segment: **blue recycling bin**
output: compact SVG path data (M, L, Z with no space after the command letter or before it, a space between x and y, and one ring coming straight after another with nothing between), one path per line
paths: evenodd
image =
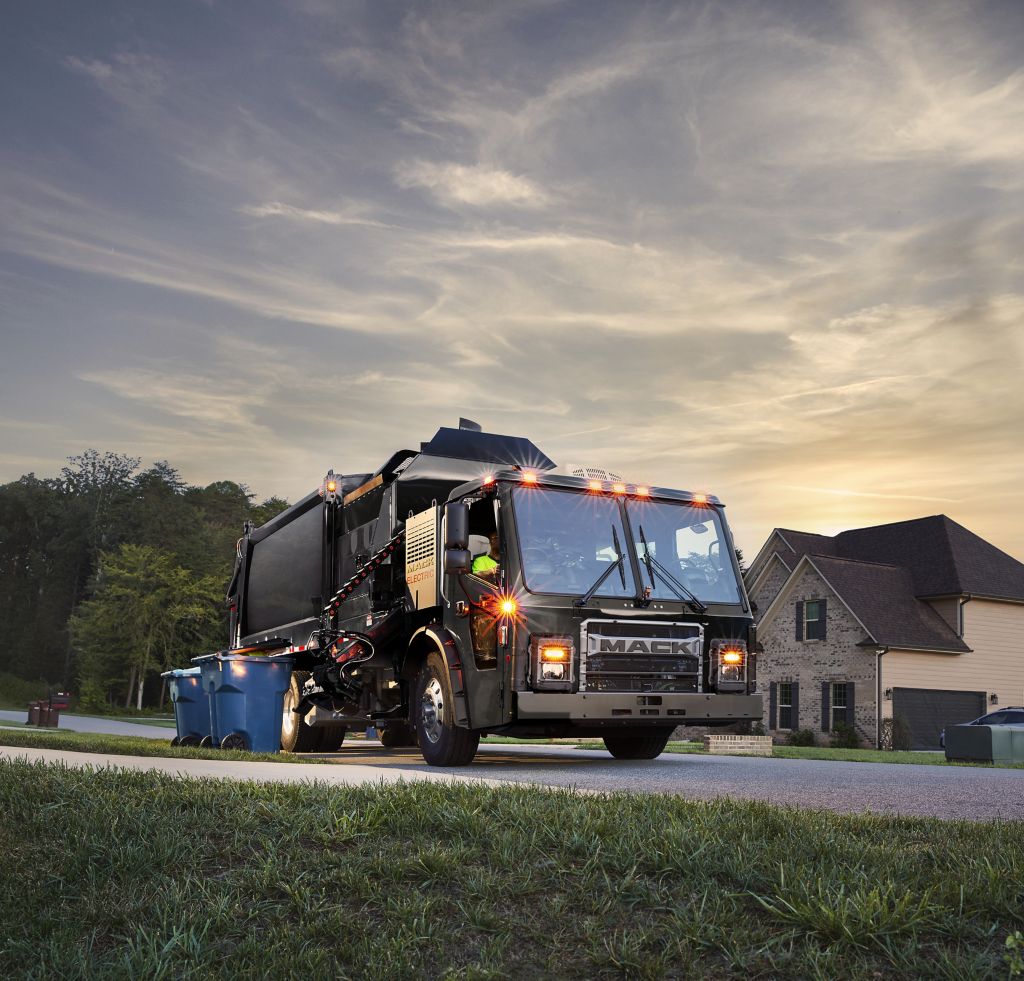
M161 674L167 680L174 709L176 728L176 738L172 741L172 745L199 745L202 740L210 735L210 716L207 695L202 686L201 679L201 669L197 667L188 669L176 669Z
M244 655L221 652L192 659L201 669L202 688L208 696L211 744L226 749L244 749L256 752L279 752L280 746L284 694L290 686L293 658Z

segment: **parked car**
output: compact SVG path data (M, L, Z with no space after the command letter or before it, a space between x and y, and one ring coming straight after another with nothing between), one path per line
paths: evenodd
M1008 707L987 714L970 722L963 724L970 725L999 726L1009 726L1024 725L1024 707ZM944 748L945 729L940 731L940 746Z

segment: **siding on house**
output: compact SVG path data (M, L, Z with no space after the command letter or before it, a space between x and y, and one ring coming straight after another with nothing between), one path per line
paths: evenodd
M964 640L973 651L963 654L934 654L911 651L890 650L882 659L882 688L902 687L947 690L981 691L997 695L999 706L1024 705L1024 604L972 599L964 605ZM883 717L892 717L892 701L883 700Z
M874 649L855 646L866 637L865 631L840 598L813 568L807 568L786 590L779 607L768 622L759 629L758 639L764 649L758 660L759 687L764 695L769 696L769 683L795 682L799 683L799 718L794 721L793 728L810 728L819 740L828 739L822 728L822 683L851 682L855 684L854 724L859 736L869 745L873 745L876 737L876 682ZM795 639L796 603L818 599L827 600L826 639L817 641L799 641ZM765 696L765 727L769 730L774 723L769 717L771 698Z

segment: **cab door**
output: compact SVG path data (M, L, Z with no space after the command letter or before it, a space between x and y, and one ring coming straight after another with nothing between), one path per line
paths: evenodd
M499 607L505 572L502 564L494 576L481 576L471 572L447 575L445 592L450 604L451 622L447 624L457 638L462 657L470 721L473 728L483 728L500 725L504 721L505 665L499 642L499 632L503 621ZM474 503L475 508L493 508L493 502L485 500Z

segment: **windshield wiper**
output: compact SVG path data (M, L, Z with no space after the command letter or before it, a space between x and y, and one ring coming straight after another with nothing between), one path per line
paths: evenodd
M612 571L618 568L623 588L625 588L624 556L618 538L616 529L613 523L612 528L613 542L617 557L601 574L594 584L573 604L577 607L583 607L587 605L597 591L611 575Z
M654 570L658 572L663 581L675 592L679 599L684 600L699 614L707 613L707 606L700 601L695 594L673 576L651 553L641 525L639 529L640 538L644 548L644 561L651 579L652 588L656 588Z

